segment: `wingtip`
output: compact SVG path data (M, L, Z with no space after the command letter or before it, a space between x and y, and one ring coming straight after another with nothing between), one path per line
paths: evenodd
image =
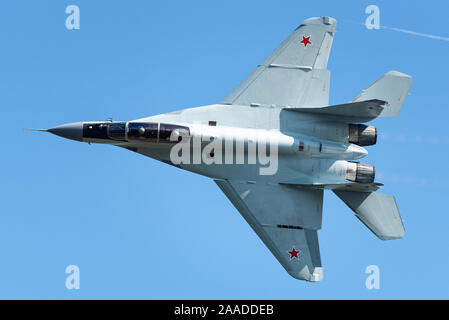
M311 276L309 280L311 282L317 282L322 281L324 277L323 272L323 268L321 267L315 267Z
M327 16L324 16L320 17L311 17L305 20L301 23L301 25L314 24L322 24L335 27L337 24L337 20L334 18Z
M311 274L307 265L298 273L294 272L289 272L290 275L295 278L299 280L304 280L310 282L319 282L323 280L324 276L322 267L314 267L312 272Z
M399 77L408 78L412 79L412 76L395 70L392 70L388 72L387 71L386 75Z

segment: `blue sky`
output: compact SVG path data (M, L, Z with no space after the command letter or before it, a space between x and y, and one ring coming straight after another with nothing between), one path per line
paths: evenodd
M449 43L388 30L367 30L364 26L366 5L379 5L382 25L448 37L447 15L449 4L443 1L348 1L343 5L334 1L163 1L73 1L11 1L2 3L0 13L0 104L2 112L3 140L0 176L0 298L117 299L363 299L448 298L449 279L447 191L449 148L447 89ZM331 104L348 102L373 81L389 70L397 70L413 76L413 86L400 117L374 121L382 136L363 161L375 165L385 193L396 195L406 229L405 239L388 242L380 241L363 226L337 197L330 193L325 194L323 228L319 233L325 281L311 284L291 278L261 242L213 181L119 148L68 141L52 135L23 131L28 127L45 128L68 122L107 119L130 120L189 107L217 103L282 41L305 18L323 15L335 17L339 23L328 67L331 71ZM81 13L81 29L68 31L65 27L65 7L71 4L79 5ZM381 274L380 290L366 290L365 267L378 264ZM67 290L65 268L70 264L79 265L81 290Z

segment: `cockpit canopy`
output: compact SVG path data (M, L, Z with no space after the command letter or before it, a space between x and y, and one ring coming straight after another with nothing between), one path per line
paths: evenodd
M177 125L160 123L136 122L106 122L104 123L85 123L83 127L83 138L92 139L101 139L121 141L135 141L159 143L176 143L182 140L182 138L190 138L190 130L188 127Z
M185 138L189 138L190 136L190 131L188 127L176 125L166 124L160 124L159 133L159 143L176 143L181 141L183 137Z
M113 123L107 124L107 135L110 139L122 141L125 141L126 129L126 123L124 122L116 122L118 123Z
M128 126L128 140L130 141L135 140L133 141L138 141L157 142L158 140L158 123L129 123Z

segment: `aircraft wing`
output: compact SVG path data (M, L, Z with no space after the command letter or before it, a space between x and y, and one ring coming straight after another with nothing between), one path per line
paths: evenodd
M336 20L329 17L307 19L285 40L242 82L220 103L224 104L247 105L260 105L286 107L298 107L303 105L312 106L327 106L329 94L329 72L326 68L336 27Z
M321 228L322 212L323 190L290 186L277 184L251 183L244 181L222 180L214 180L217 184L289 274L295 278L310 281L320 281L323 277L317 232Z

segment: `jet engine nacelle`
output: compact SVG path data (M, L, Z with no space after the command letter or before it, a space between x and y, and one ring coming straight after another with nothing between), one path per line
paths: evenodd
M361 124L349 124L349 128L348 132L349 132L348 142L356 144L360 146L367 146L376 144L377 140L377 129L373 126L369 126Z
M357 162L347 162L347 164L346 179L353 182L366 183L370 183L374 182L375 176L375 167L371 165L363 163Z

